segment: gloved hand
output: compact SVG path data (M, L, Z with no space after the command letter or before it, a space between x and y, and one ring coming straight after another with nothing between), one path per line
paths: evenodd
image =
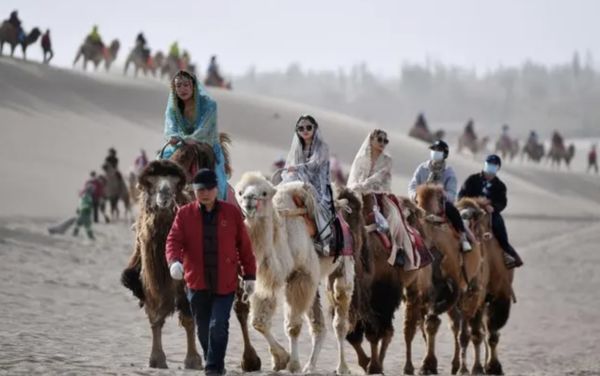
M250 296L254 293L255 287L255 280L244 280L243 285L243 287L242 302L247 303L249 299Z
M181 280L183 277L184 270L183 269L183 265L178 261L176 261L171 264L169 268L171 277L175 280Z

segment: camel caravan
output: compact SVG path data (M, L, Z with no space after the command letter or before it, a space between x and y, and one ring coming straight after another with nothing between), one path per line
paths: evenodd
M553 168L559 169L563 162L568 170L571 162L575 155L575 143L565 144L563 138L557 130L553 132L550 142L550 147L547 149L539 138L537 132L532 129L521 148L519 139L510 135L509 126L504 124L500 135L493 145L493 151L505 160L513 160L520 155L520 162L527 161L537 163L545 162ZM459 136L457 142L457 153L463 153L467 152L475 158L480 154L488 152L490 145L490 140L488 136L479 137L475 131L473 119L468 119L463 131ZM409 136L431 144L435 140L443 139L445 132L441 130L430 132L423 113L419 115L414 125L409 131Z
M176 312L186 335L185 369L209 367L211 355L205 351L205 364L196 347L194 314L188 302L190 291L182 278L190 264L167 261L166 250L172 255L172 226L181 211L186 211L207 188L196 181L206 170L225 179L223 186L211 185L227 208L235 206L243 221L253 252L256 266L255 285L249 292L247 280L240 275L234 295L233 309L241 327L243 342L241 368L245 373L260 370L263 366L249 335L249 327L255 328L264 338L271 354L270 368L274 371L313 373L322 368L318 362L326 337L327 315L332 320L337 349L337 364L325 366L338 374L350 374L350 369L345 354L346 341L355 349L358 364L368 374L383 373L386 354L394 334L393 319L403 300L405 304L404 335L406 350L405 374L414 374L412 343L419 327L423 333L428 350L419 371L425 374L437 374L436 337L443 313L450 318L455 339L455 354L451 365L453 373L467 371L467 346L472 341L475 351L472 372L502 374L502 368L497 349L500 329L506 324L514 297L512 287L513 271L505 266L503 253L491 232L483 205L475 199L465 199L457 204L475 237L472 251L464 253L461 235L450 226L443 210L444 190L434 183L418 186L415 200L388 192L391 164L383 149L389 141L384 131L376 130L370 133L355 160L347 186L333 187L330 182L328 148L313 117L304 114L297 122L290 151L283 170L269 177L257 172L245 172L234 188L227 182L232 170L230 155L231 139L227 134L217 133L215 104L190 73L180 72L174 77L166 113L165 144L157 159L147 164L137 178L139 212L135 224L135 247L121 278L122 284L131 291L147 315L152 335L149 366L153 368L167 368L167 356L163 350L161 335L166 318ZM280 344L272 331L275 311L284 306L285 331L289 341L287 348ZM307 363L301 366L299 342L304 319L309 324L312 345ZM179 128L188 106L197 108L196 130ZM376 165L387 171L372 178L369 171ZM321 300L321 292L328 298L329 310L325 312ZM486 358L481 355L481 345L486 345ZM384 176L382 186L372 180ZM366 352L361 343L366 339L369 348ZM198 130L203 130L202 139L197 138Z

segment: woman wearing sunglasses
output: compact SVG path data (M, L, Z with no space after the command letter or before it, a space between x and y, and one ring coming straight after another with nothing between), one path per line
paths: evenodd
M407 270L417 269L420 262L418 253L414 252L401 211L391 191L392 165L392 158L385 150L389 140L385 131L376 128L366 138L354 159L348 180L348 187L353 190L362 194L372 194L376 196L382 212L388 223L392 242L392 251L387 263L397 266L402 266Z
M282 176L282 182L299 181L307 183L317 202L314 215L316 222L318 234L315 244L318 252L328 255L330 250L329 242L332 235L331 225L334 217L332 209L332 198L330 188L329 149L320 133L317 121L311 115L302 115L297 121L294 134Z

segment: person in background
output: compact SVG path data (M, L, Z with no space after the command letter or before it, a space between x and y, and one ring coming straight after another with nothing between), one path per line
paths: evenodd
M79 228L83 226L85 228L87 235L90 240L94 240L95 238L92 229L93 198L94 186L90 184L84 188L84 190L80 196L80 199L77 211L78 216L75 225L73 232L73 236L78 236Z
M597 146L596 144L592 144L591 148L588 154L588 164L586 172L588 172L593 168L597 174L599 171L599 169L597 161Z
M50 62L54 55L52 48L52 46L50 36L50 29L47 29L45 33L42 35L41 44L43 52L43 62L44 64L48 64Z

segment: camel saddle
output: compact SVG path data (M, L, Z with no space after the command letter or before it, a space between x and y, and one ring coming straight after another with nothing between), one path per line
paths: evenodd
M330 240L330 248L333 253L326 255L321 256L334 256L336 259L340 256L353 256L354 242L349 226L340 213L336 213L334 218L331 224L332 228L332 236ZM309 235L314 240L316 240L318 233L318 229L316 223L308 211L302 215L302 216L306 224ZM295 205L299 208L306 209L306 207L300 197L294 195L293 200Z

